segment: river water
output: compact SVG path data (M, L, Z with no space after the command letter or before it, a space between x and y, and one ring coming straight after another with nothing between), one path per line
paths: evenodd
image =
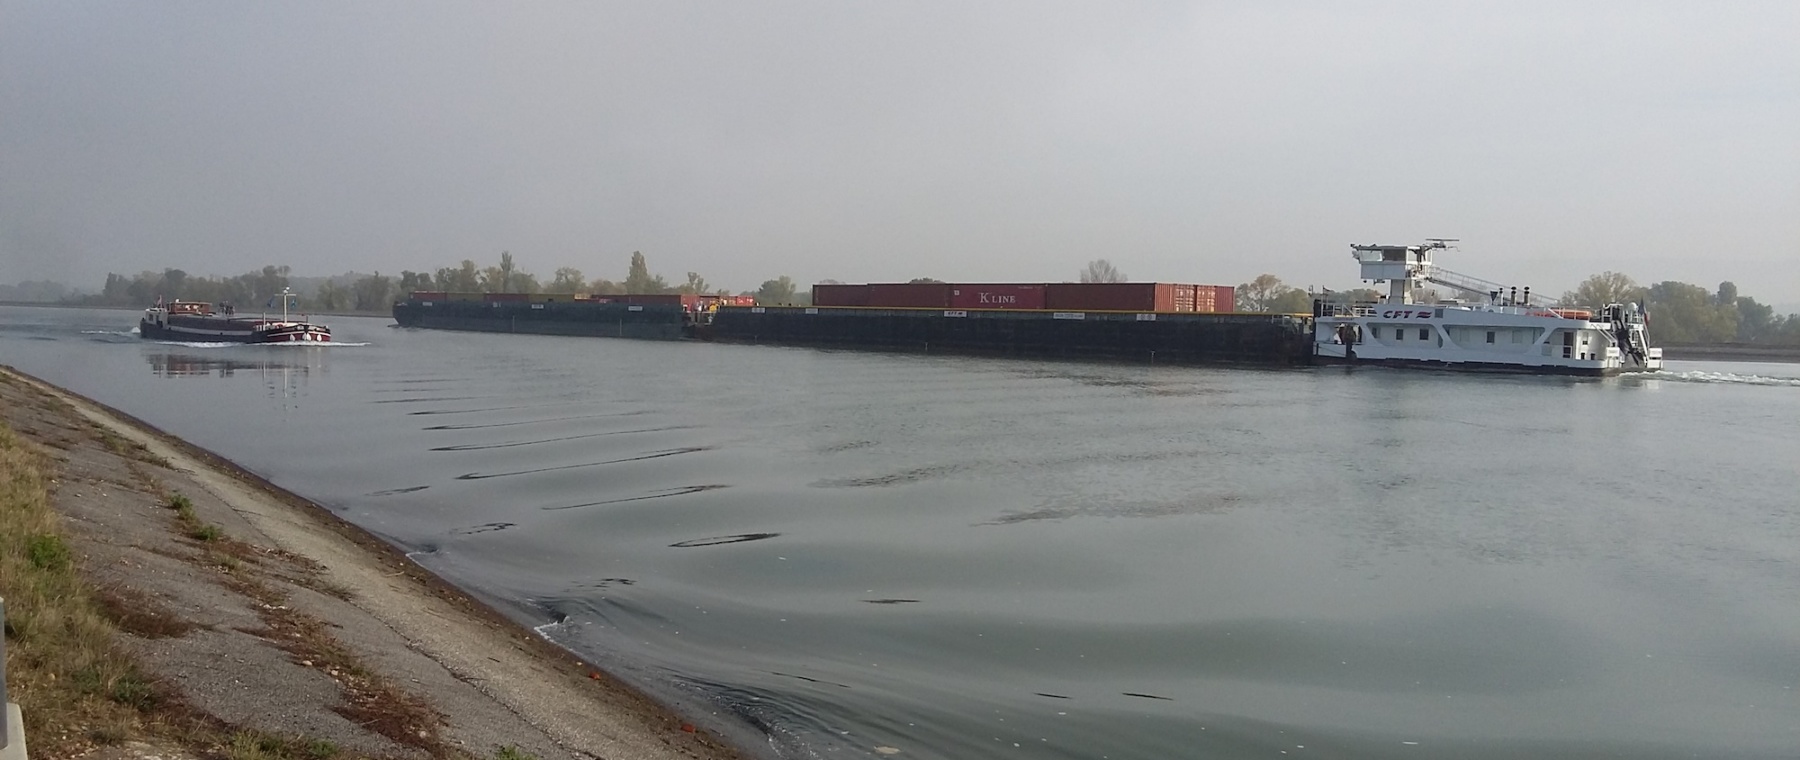
M1336 368L1269 371L1027 361L394 329L386 319L331 318L337 347L165 345L134 336L135 312L0 308L0 361L118 408L224 456L410 550L416 561L508 610L552 639L674 700L769 734L765 754L789 757L1015 758L1796 757L1800 746L1800 365L1673 362L1663 377L1586 380Z

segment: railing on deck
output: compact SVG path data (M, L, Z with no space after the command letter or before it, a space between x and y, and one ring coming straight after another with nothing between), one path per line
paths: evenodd
M10 702L7 689L5 661L5 615L4 598L0 598L0 760L26 760L26 750L21 715L18 707Z
M1568 309L1557 307L1493 304L1473 304L1448 301L1433 303L1390 305L1385 302L1336 302L1320 302L1315 316L1330 317L1373 317L1383 311L1402 309L1429 309L1460 308L1489 313L1528 316L1553 316L1584 321L1598 320L1605 321L1605 317L1586 309Z

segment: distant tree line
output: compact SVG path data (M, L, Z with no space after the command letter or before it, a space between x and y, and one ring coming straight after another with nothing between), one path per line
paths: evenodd
M14 285L0 284L0 301L6 301L50 303L63 301L71 295L69 288L64 283L49 281L31 281L27 280Z
M1648 314L1648 330L1653 343L1736 343L1791 346L1800 344L1800 314L1776 315L1773 307L1740 294L1737 286L1730 281L1722 282L1715 291L1689 283L1666 281L1642 287L1627 275L1609 271L1590 277L1561 298L1562 305L1595 308L1611 303L1641 303Z
M71 302L89 305L147 306L159 298L166 300L178 299L232 304L247 310L268 302L276 294L290 287L290 269L285 266L268 265L259 270L233 277L208 278L191 276L181 269L169 268L160 272L146 271L132 277L109 273L100 293L70 297Z
M293 278L289 267L272 265L236 277L194 277L179 269L142 272L132 277L110 273L100 294L65 297L59 289L53 298L19 298L14 300L62 301L90 305L119 306L147 306L158 298L229 303L246 310L258 308L284 289L291 288L305 299L305 308L315 311L387 311L395 301L414 291L597 294L731 294L728 289L715 289L698 273L688 271L685 282L671 285L661 274L651 275L644 254L633 251L625 278L617 282L605 279L587 280L581 269L558 267L547 284L534 274L518 269L511 253L503 251L495 265L483 267L471 259L431 272L401 271L398 276L348 274L324 278ZM807 305L811 292L801 293L792 279L785 275L763 282L759 289L742 293L755 296L759 303ZM30 295L41 295L47 288L24 282L18 288L33 285Z

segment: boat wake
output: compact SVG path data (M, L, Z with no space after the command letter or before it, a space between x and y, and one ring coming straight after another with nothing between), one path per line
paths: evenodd
M316 349L366 347L373 344L368 342L288 342L264 343L216 342L167 341L152 341L158 345L176 346L201 349L238 348L261 349Z
M1750 385L1778 387L1800 387L1800 378L1757 375L1748 375L1723 372L1686 371L1673 373L1665 372L1645 377L1650 379L1689 383Z

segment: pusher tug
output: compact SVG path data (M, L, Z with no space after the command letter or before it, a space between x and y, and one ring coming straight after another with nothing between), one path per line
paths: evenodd
M1648 345L1646 314L1637 303L1610 304L1597 311L1563 307L1533 298L1531 294L1445 270L1433 264L1432 251L1448 248L1453 239L1432 239L1421 245L1352 245L1353 257L1360 262L1362 280L1389 283L1389 294L1381 302L1333 303L1323 299L1315 300L1314 359L1321 364L1358 364L1462 370L1598 376L1658 371L1663 367L1662 350ZM1473 298L1415 304L1414 294L1426 283L1443 286Z

